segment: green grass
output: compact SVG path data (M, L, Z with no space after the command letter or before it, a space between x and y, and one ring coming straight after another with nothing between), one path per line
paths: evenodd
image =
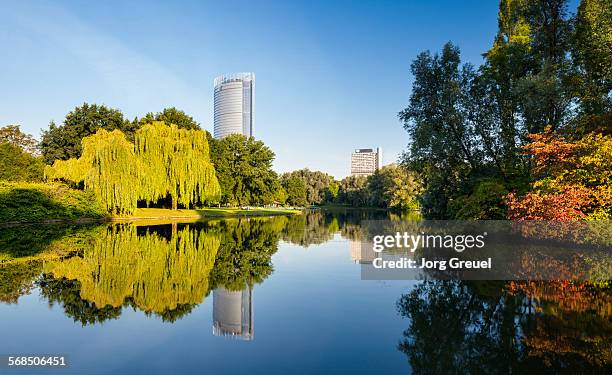
M250 209L232 208L218 208L214 207L197 209L182 209L176 210L156 208L137 208L133 215L122 217L110 216L92 192L72 189L61 183L33 183L0 181L0 223L35 223L60 221L61 222L78 222L82 221L111 219L119 221L123 220L160 219L167 219L191 221L209 217L269 216L274 215L300 214L301 210L284 208L254 208Z
M114 217L113 220L157 219L181 219L194 220L210 217L225 217L248 216L267 216L276 215L299 214L301 210L281 208L254 208L250 209L232 208L223 208L209 207L211 208L189 209L179 209L175 210L156 208L137 208L133 215L125 217Z
M88 219L100 220L109 216L103 206L95 197L93 193L69 188L68 186L58 183L36 183L0 181L0 223L29 223L49 221L74 221Z

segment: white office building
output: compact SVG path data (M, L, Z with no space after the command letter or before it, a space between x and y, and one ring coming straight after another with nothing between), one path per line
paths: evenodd
M373 174L382 167L382 150L383 149L379 148L374 149L357 149L352 153L351 158L351 176L368 176Z
M214 81L214 138L219 139L223 138L231 134L242 134L248 137L253 136L255 91L255 77L254 73L237 73L233 74L218 76Z

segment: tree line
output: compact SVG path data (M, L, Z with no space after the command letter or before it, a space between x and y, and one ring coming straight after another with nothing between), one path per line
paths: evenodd
M68 113L60 126L51 121L39 144L32 136L21 132L18 126L7 126L0 129L0 154L4 156L0 165L0 179L18 181L59 180L68 183L74 188L94 191L111 213L131 214L137 206L190 207L210 205L239 206L288 205L301 207L314 205L337 204L417 210L419 187L415 174L397 165L388 166L368 177L347 177L339 182L325 172L303 169L278 175L272 168L275 153L261 141L236 134L220 139L215 139L187 114L175 108L169 108L128 121L119 110L100 105L84 103Z
M499 4L498 29L490 49L483 53L484 61L478 68L461 61L459 47L449 42L437 53L426 51L419 54L411 65L414 82L408 106L398 114L410 137L409 147L402 156L402 164L417 172L425 187L421 202L424 213L429 217L443 219L486 219L519 218L562 219L591 217L608 219L611 215L612 127L612 2L605 0L581 0L575 15L568 12L568 0L501 0Z

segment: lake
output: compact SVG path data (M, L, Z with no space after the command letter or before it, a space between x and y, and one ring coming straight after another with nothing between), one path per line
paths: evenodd
M205 220L197 223L160 224L153 222L77 226L55 225L20 226L0 229L0 355L65 355L68 368L38 370L47 373L235 373L310 373L321 370L330 373L529 373L609 373L612 362L612 302L609 290L564 282L447 281L361 281L360 264L368 261L360 256L361 222L368 219L400 220L407 217L382 211L341 209L310 211L302 215ZM0 372L35 373L34 369L7 370L0 367Z

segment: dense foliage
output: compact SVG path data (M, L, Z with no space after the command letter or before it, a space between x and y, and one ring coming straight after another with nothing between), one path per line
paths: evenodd
M547 131L557 135L563 134L573 142L580 142L581 137L596 137L591 132L610 132L610 101L612 54L610 17L612 5L609 1L582 0L576 16L571 16L567 10L567 1L501 0L499 15L499 28L491 49L484 54L485 63L476 69L469 64L461 64L459 48L451 43L446 44L440 53L422 52L411 65L414 81L409 106L398 114L411 138L409 148L403 156L403 163L419 173L425 188L422 201L424 214L436 218L502 219L506 213L505 196L510 191L523 192L531 188L533 180L543 178L532 174L533 155L523 152L523 147L537 134Z
M422 188L416 174L401 166L392 164L383 167L372 175L366 177L362 176L350 176L340 181L336 202L350 205L358 207L368 206L372 207L397 209L404 210L419 210L419 200Z
M100 129L104 129L110 131L118 129L132 137L134 130L130 122L124 118L123 114L119 110L100 105L85 103L67 114L62 124L58 126L52 121L49 126L49 129L43 132L41 144L41 149L45 162L51 165L56 160L66 160L72 158L77 158L81 156L82 148L82 139L86 137L94 134Z
M209 138L211 150L211 157L221 189L221 204L236 206L261 205L272 204L277 200L280 187L277 174L272 170L272 163L274 159L274 154L264 143L253 138L237 134L233 134L219 140Z
M46 220L71 220L83 218L105 218L106 212L103 205L92 192L76 190L62 184L56 183L50 184L40 183L12 182L0 181L0 221L17 222L34 222Z
M549 128L545 132L529 135L532 142L523 147L533 157L532 172L535 178L528 193L518 198L513 192L509 196L509 217L513 219L542 220L561 220L594 219L605 220L612 217L612 136L590 133L578 140L573 142L553 133Z
M338 187L332 176L320 171L311 171L307 168L286 173L281 176L282 185L288 193L288 199L292 200L296 202L301 202L305 201L308 205L319 205L325 202L333 201L337 197ZM295 181L296 179L303 180L305 188L305 197L301 197L301 187L298 187L298 190L293 189L296 194L291 194L287 188L290 185L294 187L301 185ZM303 205L305 204L293 203L296 205Z
M200 130L200 124L194 120L191 116L187 115L185 112L174 107L164 108L161 112L155 113L148 112L144 117L134 119L132 126L137 129L143 126L154 122L155 121L161 121L167 124L175 124L178 128L194 130Z
M0 129L0 144L4 143L8 143L17 146L24 151L35 156L39 156L39 144L33 136L29 134L23 133L18 125L6 125Z
M18 125L8 125L0 128L0 180L17 181L39 181L43 180L44 163L41 157L39 156L38 143L31 135L23 133Z
M40 157L36 157L20 148L19 146L6 142L2 142L0 145L0 180L17 181L40 181L43 179L44 163Z
M174 210L180 204L186 207L192 204L218 199L220 191L213 165L210 161L208 143L205 133L199 130L180 129L175 125L166 126L162 121L140 127L135 136L135 144L130 143L122 132L116 130L109 132L102 129L95 134L83 139L83 154L79 159L57 160L52 167L47 167L45 172L48 179L53 180L63 179L78 184L84 182L85 189L94 192L106 206L108 211L120 214L131 214L137 206L138 201L153 202L170 197Z
M120 110L111 108L101 105L84 103L67 114L62 124L58 126L52 120L48 130L44 131L41 143L41 149L45 162L50 165L56 160L66 160L72 158L77 158L81 156L83 138L94 134L100 129L111 131L116 129L121 130L129 141L133 141L136 131L144 125L157 121L161 121L167 124L173 124L182 129L199 130L200 126L193 118L175 107L167 108L157 113L148 113L142 118L136 118L132 121L125 119L123 114Z

